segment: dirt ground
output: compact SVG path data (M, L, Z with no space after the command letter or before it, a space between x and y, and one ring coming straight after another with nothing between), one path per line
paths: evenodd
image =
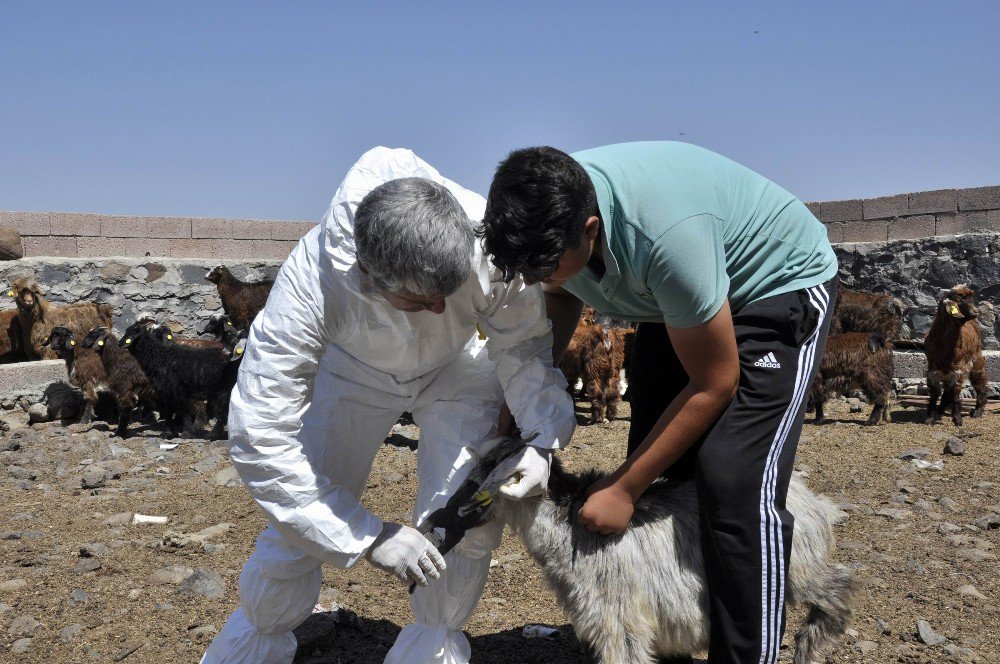
M26 425L24 414L4 413L12 428L0 440L0 662L194 662L237 604L237 577L265 520L243 487L236 482L223 447L200 440L184 440L173 450L162 450L156 431L144 430L126 441L110 438L107 425ZM851 414L843 401L832 408L834 424L804 427L797 466L813 489L832 498L849 516L837 529L838 558L854 570L858 584L853 624L828 662L1000 662L1000 562L996 559L1000 535L1000 416L993 414L957 429L949 423L927 427L918 411L895 407L893 425L859 427L865 413ZM570 625L520 544L506 534L480 605L468 626L476 664L580 663ZM322 664L380 662L401 627L411 621L406 592L364 562L349 571L325 568L321 605L342 611L317 613L299 630L299 662ZM415 429L402 428L379 453L363 502L383 518L407 522L416 487L415 455L408 445ZM571 470L594 466L611 469L623 456L628 425L627 403L621 419L605 425L582 426L561 457ZM919 469L899 455L922 446L928 462L943 461L943 470ZM545 624L562 630L554 639L524 639L521 629L528 624ZM968 447L963 457L942 455L947 438L959 434ZM133 513L168 517L166 525L132 525ZM787 644L802 614L791 612ZM926 620L933 632L918 635L918 620ZM781 660L790 661L791 648L785 647Z

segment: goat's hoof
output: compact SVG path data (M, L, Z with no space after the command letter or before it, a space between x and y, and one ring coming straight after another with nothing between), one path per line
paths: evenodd
M981 408L977 408L969 415L973 418L980 418L984 415L984 410Z

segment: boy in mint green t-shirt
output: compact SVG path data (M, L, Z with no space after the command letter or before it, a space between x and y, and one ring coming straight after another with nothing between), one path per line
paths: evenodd
M542 281L553 330L556 361L565 350L585 302L604 315L639 322L631 370L632 417L627 460L614 474L594 485L577 519L591 531L608 534L624 531L632 516L634 502L657 477L664 475L697 482L711 614L709 663L776 662L784 625L784 598L793 522L785 507L785 497L804 414L805 397L823 351L835 302L837 263L824 228L799 200L767 179L719 155L693 145L673 142L645 142L606 146L569 155L549 147L515 150L498 168L489 194L483 232L486 250L508 279L521 272L527 281Z

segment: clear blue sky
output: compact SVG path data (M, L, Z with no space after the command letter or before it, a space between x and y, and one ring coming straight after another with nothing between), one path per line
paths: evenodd
M409 147L454 180L485 194L495 163L514 147L547 143L569 151L626 140L683 139L716 150L761 172L806 200L849 198L937 188L1000 184L1000 2L522 2L43 2L4 1L0 18L0 209L89 211L110 213L312 219L320 217L347 167L367 148L378 144Z

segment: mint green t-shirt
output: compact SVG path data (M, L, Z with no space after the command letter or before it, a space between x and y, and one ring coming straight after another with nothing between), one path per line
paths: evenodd
M600 277L588 266L563 286L602 314L634 321L661 321L678 328L692 327L710 321L728 298L734 312L756 300L824 283L836 275L838 265L824 227L798 199L762 176L722 156L693 145L676 142L636 142L586 150L572 155L586 170L595 186L602 224L601 238L606 273Z

